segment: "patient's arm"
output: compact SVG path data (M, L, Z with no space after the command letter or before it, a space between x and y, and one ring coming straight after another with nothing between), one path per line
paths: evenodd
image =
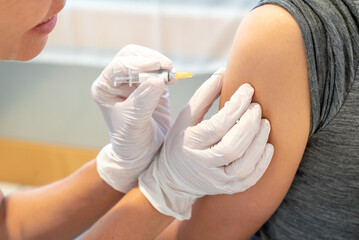
M310 101L307 66L304 44L299 27L289 13L277 6L271 5L265 5L252 11L241 24L236 36L229 61L221 97L221 107L226 102L240 85L247 82L252 84L255 89L254 101L261 104L264 117L270 120L272 128L270 139L275 148L275 154L268 169L260 181L247 191L233 195L225 195L209 196L198 200L193 209L192 219L183 222L175 221L160 235L159 239L248 239L258 230L275 211L285 196L291 184L302 157L307 141L310 125Z

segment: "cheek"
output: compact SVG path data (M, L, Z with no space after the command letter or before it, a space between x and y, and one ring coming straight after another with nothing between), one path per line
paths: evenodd
M35 26L44 19L46 15L47 15L52 3L52 0L7 0L10 3L0 6L0 19L1 21L0 26L0 30L6 30L13 33L24 33ZM2 2L6 0L0 0Z
M57 12L55 8L62 8L65 1L61 0L0 0L0 55L3 55L2 58L10 58L13 60L28 60L34 57L39 53L40 53L47 41L47 36L38 36L31 34L30 30L51 14Z

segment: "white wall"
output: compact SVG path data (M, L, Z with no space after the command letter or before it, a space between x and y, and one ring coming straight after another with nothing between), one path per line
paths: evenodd
M84 66L75 66L55 64L0 62L0 137L4 137L59 144L95 148L99 148L109 141L107 129L100 112L91 97L90 88L92 83L102 71L102 67ZM186 103L203 81L195 78L190 80L184 80L170 87L171 117L175 119L182 107ZM218 101L211 110L210 114L216 112L218 108Z
M156 49L171 58L175 63L176 69L199 72L211 72L226 64L235 33L240 22L250 9L257 2L251 0L235 1L231 4L217 5L194 5L189 3L179 4L163 4L167 1L148 1L142 2L132 1L78 0L76 1L69 1L64 10L60 13L58 24L49 39L47 48L36 60L43 62L71 62L75 64L105 66L111 60L115 53L125 45L134 43Z
M115 1L95 0L69 0L66 7L59 16L58 25L50 36L48 44L43 53L30 63L0 62L0 137L8 137L43 142L99 148L109 141L107 130L101 115L90 95L90 85L111 60L118 50L127 44L136 43L159 50L172 59L177 70L201 73L209 73L226 64L234 34L241 20L247 12L256 2L251 0L235 1L229 6L207 5L191 5L189 0L182 4L151 4L129 2L119 4ZM205 79L194 78L189 80L184 80L170 87L171 112L172 120L176 117L182 107ZM218 101L210 111L210 115L218 110ZM166 1L151 1L161 3Z

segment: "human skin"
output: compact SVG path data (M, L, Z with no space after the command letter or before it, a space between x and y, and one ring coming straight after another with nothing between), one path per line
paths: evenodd
M36 240L47 239L72 239L76 237L88 228L110 209L114 205L119 201L124 194L114 190L98 176L95 161L91 161L70 176L64 179L49 185L39 188L17 193L4 197L0 193L0 239L4 240L11 239L32 239Z
M23 192L19 192L5 197L0 190L0 240L24 239L45 240L54 239L73 239L91 226L104 215L101 220L89 233L96 232L97 236L91 234L91 239L101 239L105 236L111 236L118 234L127 238L146 239L150 236L156 237L173 219L158 212L152 206L136 187L125 199L119 203L119 201L125 194L115 190L102 180L97 172L95 159L86 164L73 174L64 179L43 187ZM65 5L66 0L0 0L0 60L9 60L24 61L32 59L40 53L44 47L48 38L48 34L41 33L34 31L34 27L57 14ZM112 228L116 226L110 220L115 219L119 221L120 229ZM144 226L140 231L136 230L141 220ZM105 215L116 203L118 203L109 213ZM146 224L150 220L152 224Z
M48 34L44 34L34 31L34 27L57 14L64 6L67 0L0 0L0 60L11 60L24 61L32 59L40 53L46 44L48 38Z
M279 206L289 189L299 165L308 139L310 124L310 99L307 64L304 44L299 27L290 14L280 7L273 5L264 5L252 11L240 25L235 38L230 57L222 90L220 106L222 107L239 86L246 82L251 84L255 89L253 101L261 104L263 111L263 117L270 120L272 128L269 141L274 145L275 151L271 164L263 176L256 185L244 192L232 195L207 196L197 201L193 208L192 216L190 220L182 222L175 220L157 239L208 239L249 239L266 222Z
M124 194L114 190L103 181L97 174L95 161L91 161L71 176L65 179L44 187L29 191L14 194L6 197L0 192L0 239L51 239L55 238L72 239L90 226L116 203ZM65 6L66 0L0 0L0 60L12 60L23 61L32 59L39 54L44 47L48 38L48 33L34 31L34 27L57 14Z
M111 239L131 240L133 239L140 240L144 240L153 239L175 219L169 216L164 215L157 211L140 191L138 187L135 187L117 204L88 231L79 239L84 240Z
M152 239L174 219L157 212L137 188L132 189L119 203L118 201L125 195L114 190L103 181L97 174L95 161L92 161L72 175L65 179L41 188L15 194L5 197L0 194L0 239L34 239L38 240L45 239L72 239L89 227L99 218L102 218L81 238L86 239L111 239L115 238L128 239ZM28 60L36 56L43 48L47 40L47 36L34 35L31 30L35 26L44 21L63 7L64 1L36 0L8 0L0 0L0 54L0 60ZM226 100L235 90L223 93ZM236 82L237 87L242 83ZM222 213L219 217L226 217ZM115 204L117 205L107 212ZM14 18L18 15L19 19Z

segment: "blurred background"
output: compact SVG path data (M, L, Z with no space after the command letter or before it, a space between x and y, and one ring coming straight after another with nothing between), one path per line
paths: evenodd
M92 83L120 49L128 44L139 44L158 50L173 60L176 70L181 71L191 71L197 73L211 73L226 64L233 39L239 23L257 2L252 0L68 0L65 9L60 13L57 25L50 37L46 48L36 59L26 63L0 62L0 160L0 187L7 193L28 185L41 185L66 176L84 163L96 157L97 151L109 141L108 132L101 115L90 95L90 87ZM173 121L183 106L205 79L193 78L188 80L184 80L170 87L171 115ZM206 116L207 118L218 111L218 100Z

